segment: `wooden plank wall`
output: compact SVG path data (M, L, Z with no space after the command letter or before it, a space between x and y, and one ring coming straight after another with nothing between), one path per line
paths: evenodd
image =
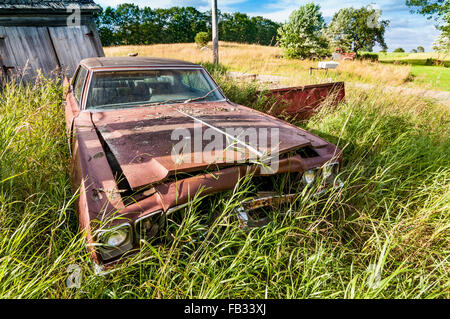
M0 27L0 33L4 38L3 51L8 52L3 56L2 54L3 64L8 67L14 66L14 72L19 74L26 81L37 74L37 69L46 74L50 74L59 67L57 57L51 42L50 36L46 27L20 27L15 26L11 27Z
M17 74L22 77L24 81L28 81L38 74L38 70L48 76L59 76L63 70L68 77L73 76L77 65L83 58L104 56L102 47L95 29L92 31L90 27L86 25L80 26L0 26L0 66L3 71L5 67L14 67L7 74Z
M90 57L97 57L98 55L95 48L91 34L92 34L87 26L83 25L82 26L60 27L48 27L49 31L55 50L57 53L62 69L71 77L74 73L78 64L82 59Z

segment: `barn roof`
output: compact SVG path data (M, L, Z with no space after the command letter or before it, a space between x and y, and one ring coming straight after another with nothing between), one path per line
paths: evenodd
M23 11L32 12L38 11L43 12L49 11L52 12L62 11L65 12L69 8L73 8L73 6L77 6L83 11L96 11L101 10L99 6L95 4L93 0L3 0L0 4L0 13L6 13L12 11L19 11L22 13L26 13Z

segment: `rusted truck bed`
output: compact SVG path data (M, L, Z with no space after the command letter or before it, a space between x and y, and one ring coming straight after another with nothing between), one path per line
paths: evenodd
M276 89L269 90L266 94L267 97L276 99L269 99L277 101L270 106L269 113L273 115L286 115L301 120L308 119L318 111L324 105L336 106L341 101L345 98L345 87L344 82L334 82L328 83Z

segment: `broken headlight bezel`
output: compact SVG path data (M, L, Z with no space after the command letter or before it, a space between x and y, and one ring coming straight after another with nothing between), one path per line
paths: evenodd
M314 169L310 169L303 172L302 176L302 180L305 185L308 186L314 183L316 180L318 176L318 168L312 168Z
M147 214L137 219L134 224L134 230L136 235L136 239L139 243L140 240L146 240L157 237L161 229L161 225L163 216L163 210L159 210L154 212ZM151 228L150 229L150 234L142 234L142 229L139 228L146 222L150 223Z
M339 163L338 162L334 162L325 164L322 170L322 179L326 181L334 176L337 176L339 172Z
M109 229L101 230L97 236L98 250L103 260L109 260L119 256L132 249L133 247L133 230L131 224L127 223L124 223L117 226L113 227ZM114 245L112 241L113 240L112 236L117 236L115 240L119 239ZM120 239L120 235L122 238Z

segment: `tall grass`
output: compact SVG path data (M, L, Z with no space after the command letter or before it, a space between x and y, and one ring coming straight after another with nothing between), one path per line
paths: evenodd
M350 90L345 101L335 109L324 109L310 121L297 124L339 145L344 151L343 171L340 175L345 184L343 189L319 198L306 193L293 204L286 216L276 212L273 220L266 228L243 230L231 212L247 195L252 183L245 180L232 191L202 200L194 197L187 209L171 217L166 235L162 240L145 243L141 252L115 268L110 275L95 276L84 250L83 240L78 232L73 196L70 187L62 102L62 90L58 84L42 79L33 85L21 88L11 83L5 87L0 97L0 298L226 298L449 298L449 197L450 193L449 140L449 113L443 106L415 97L390 96L378 91ZM212 70L229 97L237 102L247 103L255 93L255 87L230 82L220 70ZM82 268L81 288L66 288L67 267L75 263ZM259 107L260 99L249 106Z
M82 238L78 234L73 206L75 196L72 197L68 175L69 164L64 128L64 121L62 101L62 86L52 81L41 78L27 86L19 86L13 82L4 86L0 95L0 275L0 298L61 297L67 295L63 288L68 264L78 259L85 253Z

